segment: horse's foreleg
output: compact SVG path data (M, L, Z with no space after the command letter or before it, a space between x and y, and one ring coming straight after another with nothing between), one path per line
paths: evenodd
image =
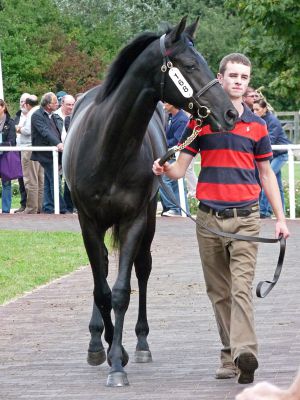
M156 197L150 204L148 210L147 230L146 231L137 256L134 262L136 274L138 280L139 290L139 306L138 317L135 329L137 340L137 344L135 354L135 362L144 363L152 361L152 357L147 340L147 337L149 333L149 327L147 319L147 286L152 267L152 259L150 250L155 231L156 213Z
M146 221L145 215L141 216L131 224L122 224L120 228L120 244L119 267L119 271L117 279L112 290L112 305L115 316L115 324L113 342L110 350L108 354L108 360L111 365L111 367L107 382L107 386L124 386L129 384L128 382L127 375L123 368L126 364L128 360L128 355L122 345L122 337L125 314L129 305L131 287L130 286L130 282L132 266L137 254L141 239L143 237Z

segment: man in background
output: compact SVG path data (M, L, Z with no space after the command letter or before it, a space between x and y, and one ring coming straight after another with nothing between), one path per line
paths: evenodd
M48 92L42 96L40 107L32 114L31 122L32 146L56 146L57 150L60 154L59 163L61 166L61 154L63 150L63 144L61 138L61 132L57 120L53 118L53 113L58 109L58 101L56 96L53 92ZM52 151L47 152L35 151L32 153L31 160L39 162L44 169L44 189L43 212L49 214L54 213L54 186L53 163ZM60 203L60 213L65 214L66 210L64 201L60 193L59 199ZM58 182L59 187L60 189L60 182Z
M62 119L63 123L62 127L61 134L62 143L64 144L67 134L68 129L70 124L71 115L75 104L75 99L72 95L66 94L61 100L61 107L56 110L53 116L54 118L58 116ZM74 207L72 200L70 191L65 180L64 185L63 197L65 202L66 208L68 212L73 213Z
M43 168L39 162L31 160L32 151L22 151L21 154L23 177L25 187L27 195L26 209L22 213L29 214L36 214L42 212L42 211L44 180L44 172ZM31 128L31 119L34 112L39 108L37 95L29 95L24 103L27 110L27 117L23 127L18 127L17 131L20 135L20 145L23 147L32 147Z

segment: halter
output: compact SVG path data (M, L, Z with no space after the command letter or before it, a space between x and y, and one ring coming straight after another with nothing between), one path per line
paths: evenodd
M216 84L219 83L218 79L214 79L209 82L194 95L193 94L193 90L181 73L179 69L173 67L173 64L169 58L167 50L165 46L165 41L166 33L160 37L160 48L163 58L163 64L161 67L162 74L160 86L161 92L161 96L162 102L164 97L165 75L166 72L169 68L169 75L171 76L171 72L176 70L179 76L175 77L179 80L176 81L172 78L171 78L183 96L194 101L194 104L191 100L188 106L190 110L192 110L195 102L198 108L197 112L199 119L203 120L208 117L211 112L209 108L200 104L199 98L212 87ZM200 113L200 109L204 110L205 114ZM192 94L190 96L184 95L190 93ZM172 75L175 74L176 76L176 71Z

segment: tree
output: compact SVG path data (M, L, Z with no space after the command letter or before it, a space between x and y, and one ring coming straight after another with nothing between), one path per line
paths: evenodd
M300 6L298 0L267 0L263 1L257 0L226 0L225 5L229 11L240 16L243 26L241 43L244 50L251 57L256 70L257 77L256 78L257 86L263 85L266 89L266 93L268 97L275 106L280 109L300 109L300 103L299 95L300 85L300 42L299 38L300 26Z
M23 91L40 95L51 90L55 91L59 81L67 90L82 91L99 82L99 78L105 67L102 61L103 57L99 43L99 38L94 47L77 19L71 20L59 10L52 0L33 0L29 2L19 1L1 0L0 7L1 28L0 37L0 48L2 55L3 76L5 99L16 109L20 95Z

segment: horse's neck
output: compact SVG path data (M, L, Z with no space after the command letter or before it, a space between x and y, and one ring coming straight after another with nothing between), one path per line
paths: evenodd
M105 141L107 146L105 146L110 152L113 147L115 152L116 147L122 150L129 145L131 146L133 152L138 150L142 143L147 127L156 107L155 92L153 88L146 88L142 81L138 86L136 80L132 79L120 85L111 98L114 105L114 109L110 111L109 122L110 125L109 132Z

